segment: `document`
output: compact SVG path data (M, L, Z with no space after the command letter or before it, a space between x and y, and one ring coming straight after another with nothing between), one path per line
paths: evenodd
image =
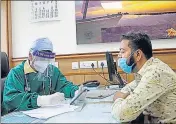
M76 106L68 104L58 104L60 105L51 106L43 107L36 109L25 111L20 111L23 113L31 117L33 117L41 119L47 119L54 116L68 112L74 111L74 110L78 108L78 106Z

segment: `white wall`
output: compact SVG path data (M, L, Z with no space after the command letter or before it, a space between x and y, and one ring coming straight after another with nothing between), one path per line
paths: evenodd
M60 1L59 13L62 20L58 21L46 22L34 23L30 23L29 16L30 8L30 1L12 1L12 34L13 58L20 57L27 57L30 46L34 40L40 37L48 37L53 43L55 52L58 54L65 54L80 53L97 52L110 51L114 51L119 50L119 43L107 43L92 44L78 45L76 43L76 35L75 14L75 5L74 1ZM165 40L158 40L152 41L153 46L154 50L156 48L171 48L175 47L176 49L176 39L169 39Z

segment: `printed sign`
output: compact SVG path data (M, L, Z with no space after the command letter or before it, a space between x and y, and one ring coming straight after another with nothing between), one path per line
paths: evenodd
M60 18L59 19L58 8L58 4L59 2L57 0L53 1L54 0L50 1L37 1L31 0L31 22L49 21L59 20Z

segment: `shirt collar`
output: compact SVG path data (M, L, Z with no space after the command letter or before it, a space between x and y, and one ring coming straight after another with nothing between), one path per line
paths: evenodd
M29 60L27 60L24 64L24 73L26 74L35 72L33 73L37 73L36 72L33 68L32 69L29 63Z
M151 65L153 63L154 59L154 57L150 57L152 58L148 59L142 67L137 73L138 74L142 76L143 76L143 75L145 72L147 67Z

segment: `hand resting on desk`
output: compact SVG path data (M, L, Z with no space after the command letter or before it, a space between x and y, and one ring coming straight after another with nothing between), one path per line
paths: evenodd
M119 91L117 92L116 93L113 98L114 101L119 98L121 98L125 99L130 93L126 92L128 93L124 93Z
M65 94L57 92L55 93L50 95L46 95L38 96L37 101L37 105L42 107L47 106L60 104L58 103L61 102L65 100L64 95Z

